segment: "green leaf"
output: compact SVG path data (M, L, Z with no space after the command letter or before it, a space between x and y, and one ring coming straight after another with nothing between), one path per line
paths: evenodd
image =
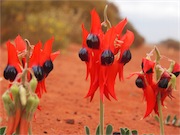
M5 133L6 127L1 127L0 130L0 135L4 135Z
M133 130L131 131L132 135L138 135L138 131L137 130Z
M87 126L83 127L85 128L86 135L90 135L90 131L88 127Z
M172 116L168 115L165 120L165 124L168 125L169 125L170 117Z
M177 121L177 119L176 115L175 115L172 121L172 125L175 125Z
M159 118L158 115L155 115L154 118L157 122L159 122Z
M121 135L126 135L126 133L125 129L121 128L120 129Z
M109 124L106 129L106 135L111 135L113 130L113 129L112 125Z
M126 135L130 135L130 130L128 128L126 131Z
M96 135L100 135L100 125L98 125L98 127L96 129Z

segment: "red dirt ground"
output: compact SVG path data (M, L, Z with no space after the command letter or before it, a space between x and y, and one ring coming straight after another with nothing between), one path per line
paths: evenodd
M89 81L85 81L86 68L84 63L78 58L78 52L81 47L72 43L66 50L61 50L61 53L54 62L54 69L53 71L46 80L47 93L42 96L40 104L42 110L36 112L36 120L33 120L33 134L38 134L77 135L84 135L84 127L85 125L89 126L91 134L95 134L95 130L99 120L99 94L97 91L92 102L89 102L89 100L84 98L88 90L89 85ZM113 100L111 101L105 100L105 114L104 120L105 125L110 124L114 126L114 131L119 131L119 128L126 127L138 130L139 134L148 134L152 133L156 135L159 135L159 126L158 122L154 118L154 114L144 119L141 119L145 113L146 105L143 101L143 94L142 90L137 88L134 83L136 76L128 80L126 78L125 81L121 83L117 78L115 87L118 101ZM146 53L151 51L151 47L144 46L137 49L131 49L132 55L132 60L125 66L124 75L126 77L131 73L136 71L140 71L140 66L142 57L144 57ZM180 119L180 80L178 77L177 84L177 91L173 91L173 96L175 97L172 101L168 98L166 99L165 104L167 108L163 108L164 119L168 114L175 115ZM0 50L1 57L0 58L0 76L2 77L3 70L6 65L7 58L6 47L1 45ZM170 58L179 61L179 51L169 50L161 47L160 50L161 54L165 55ZM172 126L165 125L165 131L166 135L176 135L180 134L180 128ZM2 102L0 99L0 116L2 119L1 126L7 124L7 117L3 108ZM4 78L0 83L0 97L7 88L8 82ZM74 123L68 124L67 122L68 119L72 119ZM164 59L163 64L166 63ZM167 66L169 63L164 64Z

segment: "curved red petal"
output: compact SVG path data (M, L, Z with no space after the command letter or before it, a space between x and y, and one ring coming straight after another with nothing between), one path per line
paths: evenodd
M155 62L152 61L145 58L142 59L143 66L143 70L145 73L152 68L153 70L155 65Z
M54 61L56 57L60 54L60 51L55 51L57 52L51 53L50 57L51 61Z
M174 73L179 72L180 72L180 64L176 63L175 64L172 72Z
M134 33L129 30L127 30L125 34L122 38L123 39L119 39L122 40L124 42L121 46L121 51L123 54L124 51L129 49L132 44L134 40Z
M91 33L98 34L100 33L101 29L101 23L100 18L95 9L94 8L91 12Z
M86 63L86 78L85 78L87 81L89 74L90 70L89 63L88 62L84 62Z
M41 42L37 43L34 47L29 63L29 67L32 67L34 65L39 65L40 63L40 61L41 49L42 43Z
M26 43L25 42L19 34L15 39L15 42L17 51L22 52L26 49Z
M82 38L83 42L82 40L82 46L86 48L87 48L87 46L86 39L88 35L88 32L85 28L83 23L82 26Z
M19 73L21 71L20 67L20 64L19 59L17 55L17 51L14 45L9 42L11 41L9 41L5 44L7 45L8 55L8 65L14 66Z
M112 66L109 67L107 71L107 77L108 75L107 82L107 87L110 95L116 100L117 100L116 94L115 93L114 86L117 74L118 70L118 62L114 62L112 65Z
M44 46L43 52L44 54L45 59L50 59L50 55L52 51L52 44L54 40L54 37L50 38L52 39L47 40Z
M121 35L122 32L124 28L127 23L127 18L124 19L118 23L115 27L116 29L116 33L120 35Z
M101 49L104 50L110 49L114 54L114 41L116 37L116 32L114 27L113 27L109 29L104 36L103 40L103 44L101 45Z
M153 73L147 73L149 74L145 74L146 79L149 85L153 85Z
M110 97L109 96L109 91L107 85L104 85L104 94L107 99L111 101Z
M154 91L150 85L148 85L142 90L144 90L144 94L147 105L146 112L144 116L144 119L146 117L151 113L155 106L156 101L156 97Z
M118 71L119 73L119 80L121 81L125 80L124 79L123 71L124 65L123 63L119 63Z
M138 76L142 74L139 72L135 72L133 73L132 73L126 78L129 79L135 75L139 75Z

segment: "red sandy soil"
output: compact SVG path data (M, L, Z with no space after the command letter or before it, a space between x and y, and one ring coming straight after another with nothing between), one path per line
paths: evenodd
M66 49L61 51L61 53L54 62L54 71L50 74L46 80L47 93L42 96L40 103L42 110L36 112L36 120L33 120L33 134L39 134L76 135L81 135L85 134L84 130L84 126L89 126L91 134L95 134L95 129L99 122L99 92L96 92L95 96L92 102L89 102L89 99L85 99L84 96L88 93L89 81L85 81L86 68L84 63L80 60L78 56L78 52L81 46L73 44ZM152 133L156 135L159 135L159 126L158 122L154 118L155 114L153 113L145 119L141 119L145 112L146 104L143 100L143 91L135 86L135 82L136 76L130 79L126 79L121 83L117 78L115 87L118 101L113 100L109 102L106 98L105 101L104 125L111 124L114 126L113 131L118 131L122 127L127 127L130 129L134 129L138 130L139 134L148 134ZM142 56L145 57L146 53L151 51L152 48L144 46L136 49L131 49L132 55L132 60L125 66L124 75L126 77L131 73L136 71L140 71L141 67L140 68ZM168 107L163 109L164 118L169 114L173 116L176 115L180 120L180 80L178 77L177 84L177 91L173 91L173 96L176 97L172 100L168 98L165 101L165 105ZM0 52L1 56L0 59L0 76L2 77L4 67L5 68L7 59L6 46L0 46ZM162 54L174 60L179 61L179 51L165 49L167 48L158 48ZM180 128L169 125L170 126L165 125L165 131L166 135L176 135L180 134ZM7 117L4 110L1 99L0 102L0 116L2 119L1 126L6 125L7 123ZM4 78L0 83L0 90L1 96L3 92L7 89L8 83ZM162 63L166 66L170 63L163 59ZM72 119L71 124L67 123L68 119Z

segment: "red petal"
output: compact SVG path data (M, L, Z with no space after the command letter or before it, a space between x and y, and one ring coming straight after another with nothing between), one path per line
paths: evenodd
M99 34L99 33L101 30L101 23L100 18L95 9L94 8L91 12L91 33L98 34Z
M55 51L57 52L51 53L50 57L51 61L54 61L56 57L60 54L60 51Z
M87 80L89 75L90 69L89 70L90 66L89 68L89 64L90 63L86 62L86 78L85 79Z
M8 65L14 66L19 73L21 70L19 66L20 66L20 64L19 59L17 55L17 51L14 45L9 42L11 41L8 41L6 45L7 45L8 55Z
M142 90L144 90L144 94L147 104L146 112L144 116L144 119L146 117L151 113L155 106L156 101L156 97L154 92L151 86L149 85L148 85Z
M26 43L25 42L19 34L15 39L16 48L19 52L23 52L26 48Z
M123 63L119 63L119 69L118 67L119 75L119 80L122 81L124 80L123 71L124 64Z
M83 38L82 45L83 47L87 48L87 46L86 39L88 35L88 31L84 28L84 24L82 24L82 40Z
M149 85L152 85L153 83L153 73L147 73L149 74L145 74L146 78L147 81Z
M122 55L124 51L129 49L132 44L134 40L134 33L128 30L127 30L126 34L122 37L123 38L119 40L122 40L124 42L121 46L121 53Z
M107 31L104 37L102 46L101 47L101 48L103 51L109 49L114 53L114 41L116 37L115 28L113 27Z
M114 88L114 86L117 74L118 70L118 65L117 61L113 63L113 65L108 68L107 73L108 78L107 79L107 85L109 93L116 101L117 99Z
M41 54L41 49L42 43L41 42L37 43L34 47L33 52L31 58L30 57L29 67L32 67L34 65L39 65L40 63L40 54L41 56L40 52Z
M150 69L152 68L153 70L155 65L155 62L152 61L145 58L142 59L143 65L143 70L145 73Z
M107 99L111 101L109 96L109 92L107 86L108 85L104 85L104 95L105 95Z
M180 72L180 64L176 63L175 64L173 69L173 73Z
M124 19L120 22L117 24L115 28L116 28L116 32L117 34L121 34L124 28L127 23L127 19L126 18Z

